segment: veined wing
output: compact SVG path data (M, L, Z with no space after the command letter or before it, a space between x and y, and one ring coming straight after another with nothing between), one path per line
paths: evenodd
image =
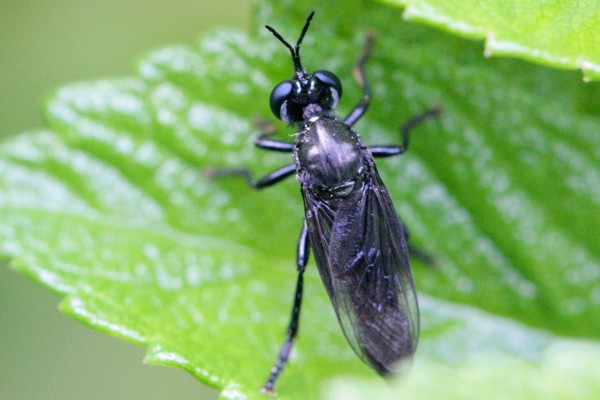
M304 193L310 241L320 274L329 295L346 338L354 350L364 362L381 374L388 373L399 360L413 354L416 348L419 332L419 318L417 300L411 273L405 236L391 199L374 166L371 174L359 182L351 194L344 198L327 201L317 198L310 193Z

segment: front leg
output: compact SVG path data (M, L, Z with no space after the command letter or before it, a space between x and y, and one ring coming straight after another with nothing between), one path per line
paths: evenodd
M290 176L294 173L296 169L294 164L290 164L276 170L257 180L253 180L250 169L244 168L209 168L204 171L209 179L238 176L244 178L248 185L253 188L258 189L269 187ZM295 146L295 142L288 142L271 139L270 137L274 132L273 124L264 120L256 120L255 125L261 129L262 133L255 142L255 146L267 150L279 152L292 152Z
M294 174L296 170L295 164L291 164L280 168L255 181L252 177L250 169L244 168L234 168L206 169L205 172L209 179L213 179L225 177L233 177L238 176L244 178L249 186L255 189L262 189L273 185Z
M261 118L256 118L254 121L254 125L261 131L261 135L257 139L254 144L258 147L262 149L279 152L292 152L295 146L295 142L289 142L271 139L271 136L275 134L277 129L274 123L268 120Z
M441 106L434 106L434 107L412 118L403 125L401 129L401 135L402 143L399 145L392 145L374 146L369 148L374 157L388 157L403 154L408 149L409 143L409 138L411 130L423 122L431 118L438 117L441 113Z
M363 96L356 106L351 111L344 120L344 123L349 126L354 125L366 112L370 104L371 98L371 91L366 77L365 66L370 55L375 36L373 33L367 34L364 47L358 62L353 70L353 74L363 91Z
M276 140L269 138L267 134L262 134L255 142L255 146L256 146L262 149L279 152L291 152L294 150L295 144L294 142L288 142Z

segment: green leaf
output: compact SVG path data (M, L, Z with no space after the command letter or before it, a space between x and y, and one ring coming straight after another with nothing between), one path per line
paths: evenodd
M461 400L467 398L506 399L525 400L535 398L558 399L592 399L597 397L600 392L600 383L598 371L598 361L600 354L598 346L587 343L573 343L560 341L550 346L534 361L504 354L472 354L465 360L459 363L452 364L421 358L417 360L405 376L395 380L392 385L387 387L369 380L359 381L346 378L338 378L332 381L326 389L323 398L334 400L355 400L369 398L374 398L383 400L412 399L424 400L441 398Z
M15 268L65 296L61 309L95 328L148 347L147 362L182 367L207 384L224 390L222 398L261 398L258 388L264 382L283 340L295 283L295 243L304 216L297 184L292 179L264 191L253 192L239 179L206 180L203 168L249 165L257 176L291 162L289 155L260 152L251 145L259 133L251 119L269 116L268 96L274 84L290 77L292 66L288 51L266 31L250 36L225 30L203 39L198 46L177 46L151 52L140 61L137 74L129 78L71 85L55 92L45 107L48 129L22 134L0 145L0 252ZM378 168L415 243L435 255L440 263L431 269L415 261L414 272L422 307L422 338L414 368L431 379L417 381L408 388L415 397L444 365L453 365L449 378L462 376L482 363L484 378L469 385L471 399L504 387L484 374L497 366L495 360L509 358L518 368L503 367L500 376L543 370L549 353L568 338L589 338L590 355L600 347L600 250L595 233L600 230L600 119L589 99L597 98L597 89L582 86L574 73L558 72L507 59L482 60L479 46L398 20L386 7L371 3L291 4L283 7L264 2L257 7L257 21L275 26L290 42L296 38L310 8L318 11L301 50L306 68L337 71L345 87L340 114L347 112L362 94L350 74L368 30L380 33L367 68L374 95L369 113L355 126L368 144L397 142L399 125L411 116L437 103L443 105L444 117L416 129L407 155L378 162ZM316 399L329 378L341 374L356 379L374 376L353 354L343 337L313 263L307 273L301 332L292 359L276 388L281 399ZM600 376L598 366L585 358L586 352L560 352L561 360L585 366L591 376ZM542 384L533 380L527 393L546 394ZM580 392L586 395L597 389L586 380ZM280 137L285 140L292 131L280 124ZM551 367L548 380L561 372Z
M407 20L423 22L446 30L464 37L486 40L486 55L514 56L553 67L582 70L586 80L600 80L600 29L600 4L592 0L567 1L563 0L549 2L541 0L526 1L462 0L382 0L382 2L398 7L407 7L403 15Z

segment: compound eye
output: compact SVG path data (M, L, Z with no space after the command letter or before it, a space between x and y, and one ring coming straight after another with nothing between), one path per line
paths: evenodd
M291 81L284 81L276 86L271 93L270 98L270 106L273 113L278 119L281 119L281 111L282 107L289 97L292 92L293 87Z
M315 78L322 83L328 86L337 92L338 99L341 98L342 92L342 86L340 81L338 77L333 73L329 71L325 70L319 70L314 73Z

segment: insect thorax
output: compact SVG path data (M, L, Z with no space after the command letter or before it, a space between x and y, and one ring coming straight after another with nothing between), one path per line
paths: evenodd
M330 197L344 197L352 191L355 184L365 170L365 164L362 143L357 133L336 118L329 116L313 117L303 125L303 129L299 133L295 153L296 164L299 172L300 183L305 187L312 190L316 190Z

